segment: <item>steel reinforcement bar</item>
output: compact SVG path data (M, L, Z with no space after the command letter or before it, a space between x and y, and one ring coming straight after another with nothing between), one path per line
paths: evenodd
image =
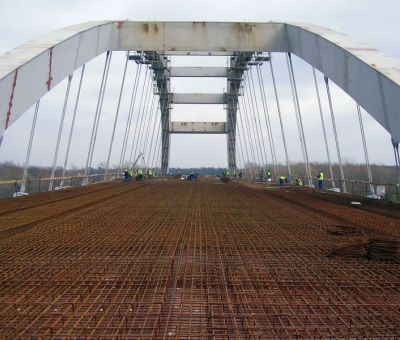
M145 182L140 190L124 190L119 187L110 190L117 195L103 201L105 191L99 192L95 205L80 209L75 199L63 201L65 205L74 204L75 213L63 215L39 223L30 229L0 240L0 335L7 337L80 337L95 338L211 338L215 339L242 338L254 339L277 338L400 338L400 293L399 286L400 264L387 261L373 261L358 257L327 257L335 242L351 237L334 235L326 232L339 221L334 217L338 214L350 222L369 225L380 219L375 214L359 210L345 217L346 211L332 203L323 203L320 208L330 213L323 213L288 202L273 194L235 183L223 184L215 180L200 180L195 183L177 180ZM391 228L400 227L399 220L384 217L386 223L375 227L376 234L389 223ZM302 198L301 193L293 193L294 201L301 200L313 207L314 200ZM26 214L25 223L36 217Z

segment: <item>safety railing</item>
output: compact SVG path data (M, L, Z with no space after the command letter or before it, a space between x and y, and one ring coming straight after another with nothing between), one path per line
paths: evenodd
M93 174L88 176L82 175L77 175L61 177L55 177L53 180L53 189L52 191L70 187L78 187L80 186L98 183L105 182L105 176L102 172L101 174ZM27 178L25 185L25 193L30 194L44 192L49 192L49 186L50 178ZM5 180L0 182L0 199L9 198L17 196L20 190L22 180ZM108 173L106 182L118 180L122 178L122 174L116 173Z
M343 181L339 179L325 179L323 182L323 190L326 190L338 192L344 192L344 188L343 184L345 184L346 192L356 196L374 199L379 199L393 202L400 203L400 184L390 183L371 182L359 180L353 180L351 179ZM234 177L230 180L245 181L265 185L269 184L274 185L279 185L278 181L268 181L264 178L254 178L244 176L240 177ZM291 178L285 185L296 185L295 178ZM318 179L313 179L312 187L318 189ZM304 178L301 178L303 186L307 186Z
M345 185L346 191L347 193L362 197L385 200L400 203L400 184L390 183L383 183L373 182L358 180L345 180L344 182L338 179L332 180L328 179L324 181L324 188L330 190L339 190L343 193L343 182ZM335 185L333 187L332 181ZM316 188L318 185L316 182Z

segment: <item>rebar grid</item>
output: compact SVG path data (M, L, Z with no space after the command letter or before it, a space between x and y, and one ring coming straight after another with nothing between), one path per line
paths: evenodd
M400 336L400 265L382 261L369 261L359 258L330 258L326 256L335 242L346 238L327 233L329 227L345 220L362 228L362 224L378 232L400 227L400 221L359 210L350 211L336 204L321 201L300 192L261 192L236 183L224 184L211 180L201 180L196 183L172 180L106 187L110 189L84 195L89 187L74 191L78 197L62 201L65 206L72 204L73 210L44 221L36 219L44 212L45 204L35 207L12 227L37 221L33 228L3 237L0 242L0 335L9 337L28 336L134 338L250 338L326 338L330 337L345 338L395 338ZM14 201L5 201L0 209L6 213L8 204L15 210ZM93 200L92 205L85 205L89 196ZM45 211L45 216L51 216L52 212ZM20 199L21 209L25 201Z

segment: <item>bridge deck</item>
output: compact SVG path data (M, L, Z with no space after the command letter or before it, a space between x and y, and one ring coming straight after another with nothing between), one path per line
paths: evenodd
M390 235L400 239L400 221L389 213L365 211L320 199L309 191L258 189L235 183L224 184L212 179L193 183L175 180L127 184L105 184L0 202L0 335L12 338L18 336L72 336L136 338L264 338L301 336L306 337L400 337L400 264L391 261L367 260L363 244L346 250L341 256L327 256L335 245L374 235Z

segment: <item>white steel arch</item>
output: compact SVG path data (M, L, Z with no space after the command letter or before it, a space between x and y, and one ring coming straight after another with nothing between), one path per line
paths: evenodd
M400 61L387 56L375 49L352 41L345 35L315 25L292 23L275 23L161 22L104 21L84 23L58 30L12 50L0 56L0 135L36 101L77 68L98 55L108 50L124 51L129 50L160 51L166 54L182 53L187 54L225 55L237 51L262 52L291 52L312 65L328 77L353 98L390 133L395 142L400 142Z

